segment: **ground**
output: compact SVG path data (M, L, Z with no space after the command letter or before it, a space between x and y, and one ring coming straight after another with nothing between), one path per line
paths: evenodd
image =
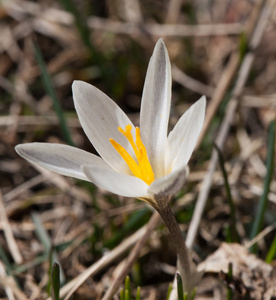
M130 266L131 291L135 299L137 285L141 287L141 299L166 299L167 291L175 273L176 253L168 232L161 220L153 216L153 211L143 202L110 194L89 183L55 174L36 167L23 160L13 149L18 143L43 142L69 144L96 153L81 128L73 105L71 85L74 80L82 80L96 86L116 101L134 122L138 126L140 102L147 65L156 41L162 36L167 46L172 66L173 84L170 129L180 117L202 94L207 96L207 109L204 129L189 164L190 174L180 193L173 199L171 205L187 243L193 250L193 257L198 266L205 268L204 276L197 289L196 299L271 299L275 296L275 261L276 241L275 237L276 195L275 167L273 159L275 147L276 77L276 18L274 1L249 0L211 1L138 1L77 1L73 0L1 1L0 8L1 41L0 46L0 189L0 299L47 299L51 294L51 274L54 261L60 266L61 298L73 293L71 299L101 299L122 271L125 260L135 253L138 257ZM148 237L138 251L135 247L146 233ZM219 161L214 144L218 146L222 157ZM119 299L120 286L113 299ZM76 283L83 277L82 284ZM233 275L229 274L232 265Z

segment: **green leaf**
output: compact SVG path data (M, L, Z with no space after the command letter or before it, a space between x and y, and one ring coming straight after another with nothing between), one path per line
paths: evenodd
M275 236L272 243L270 247L267 255L265 261L270 264L274 259L276 254L276 236Z
M140 293L140 286L138 286L136 296L135 300L136 299L137 300L141 300Z
M52 246L51 240L49 235L47 231L44 227L39 215L36 213L32 213L31 216L33 222L35 226L35 231L37 236L44 248L44 252L46 256L49 260L49 264L51 267L54 261L59 262L59 259L56 251ZM65 280L65 276L64 273L61 268L60 273L61 280L62 284ZM49 280L48 288L47 290L50 294L50 289L51 283ZM49 267L49 277L51 271Z
M125 287L124 300L131 300L131 291L130 280L129 276L126 276L125 283Z
M168 288L166 300L169 300L170 295L173 288L173 284L171 283L170 283Z
M226 191L228 203L230 208L230 215L231 221L229 231L230 229L230 232L228 236L228 242L240 242L240 240L236 227L236 217L235 206L232 198L231 191L228 179L227 173L225 169L225 161L223 155L223 154L216 144L214 146L218 153L219 163L222 173L224 180L225 191Z
M127 300L131 300L130 297L130 291L129 290L125 290L124 295L124 299Z
M268 142L268 147L266 165L266 176L264 182L263 194L262 195L257 208L257 214L254 220L250 237L251 237L252 240L262 229L264 220L264 217L268 201L268 194L270 189L270 185L272 178L275 166L274 165L274 160L275 138L275 132L276 122L275 120L270 123L269 127ZM257 249L257 244L256 244L251 247L251 252L256 253Z
M125 300L124 293L125 292L124 289L121 289L120 294L120 300Z
M54 263L52 271L52 296L53 300L59 300L60 284L60 269L58 264L56 263Z
M177 288L178 300L182 300L184 299L183 286L181 275L178 272L177 274Z
M37 236L44 248L46 253L49 254L52 246L51 245L51 241L49 236L48 233L44 227L39 215L36 213L32 213L31 216L33 222L35 226L35 231Z
M232 263L229 263L228 268L228 277L231 282L233 278L233 272ZM233 292L233 291L230 286L229 288L228 286L227 291L227 300L232 300L234 295Z
M248 50L248 42L246 34L243 32L240 36L239 50L240 56L240 57L241 62L247 52Z

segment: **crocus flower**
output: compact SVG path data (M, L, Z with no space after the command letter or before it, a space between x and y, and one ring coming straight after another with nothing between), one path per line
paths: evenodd
M67 145L44 143L33 143L17 145L15 150L24 158L30 162L60 174L65 175L92 182L101 188L113 193L127 197L134 197L144 200L155 207L162 205L160 201L173 195L181 188L188 174L187 164L195 146L204 121L206 97L203 97L188 109L179 120L172 131L168 135L168 124L171 102L171 68L166 46L161 38L156 45L148 67L141 101L140 128L134 126L132 122L116 103L94 86L81 81L75 81L72 86L74 103L80 123L87 136L100 156Z
M192 153L203 125L206 101L204 96L188 109L179 120L172 131L168 135L168 125L171 102L171 68L166 46L161 38L156 45L148 67L141 103L140 128L134 126L131 121L115 102L95 87L84 82L78 81L73 82L73 96L76 110L81 124L87 136L100 156L69 146L60 144L36 143L17 145L16 150L22 157L32 163L61 174L92 182L103 189L122 196L138 198L147 202L157 210L166 224L170 232L178 254L178 267L183 280L183 289L191 299L193 290L201 278L202 273L198 272L183 239L182 234L171 210L169 204L171 197L181 188L187 177L188 171L187 165Z

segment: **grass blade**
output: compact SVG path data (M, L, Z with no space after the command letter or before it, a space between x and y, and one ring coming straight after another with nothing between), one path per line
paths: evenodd
M70 131L69 131L64 114L59 102L58 97L57 97L51 77L47 70L45 62L41 52L38 46L35 42L33 42L33 46L37 62L41 71L42 79L47 93L50 97L52 101L53 107L58 117L60 128L62 132L64 138L66 142L70 145L74 146L74 143L71 137Z
M0 259L4 264L7 269L7 274L9 275L11 272L10 271L12 268L11 264L9 260L8 256L5 251L1 244L0 245Z
M124 297L124 289L121 289L120 294L120 300L125 300Z
M272 243L270 247L267 255L265 261L270 264L274 259L276 254L276 236L275 236Z
M137 300L141 300L140 293L140 286L138 286L136 296L135 300L136 299Z
M48 257L50 261L50 265L51 267L54 261L60 262L59 261L58 255L56 251L56 250L52 248L52 245L50 237L47 232L42 223L39 215L35 213L32 213L31 216L33 222L35 226L35 231L37 236L44 248L44 251L46 255L46 257ZM65 280L65 276L61 268L60 273L61 281L64 282Z
M168 288L166 300L169 300L170 296L171 293L173 288L173 284L171 283L170 283Z
M45 252L45 253L49 254L51 249L51 241L47 232L44 227L38 214L36 213L32 213L31 216L33 222L35 226L35 231L37 236L44 248Z
M59 300L60 284L60 269L58 264L56 263L54 263L52 271L52 296L53 300Z
M223 155L221 151L216 144L214 146L218 153L219 163L223 176L224 180L224 184L227 196L228 202L230 209L230 217L231 221L230 228L231 229L230 232L231 242L240 242L240 240L236 227L236 217L235 206L232 198L231 191L228 179L227 173L224 166L225 165L225 161Z
M125 280L125 287L124 300L131 300L131 291L130 278L128 275Z
M178 272L177 274L177 290L178 300L182 300L184 299L183 286L181 275Z
M276 122L275 120L270 123L269 127L268 142L268 148L266 165L266 169L267 171L264 183L263 193L259 202L257 210L257 214L255 218L254 219L253 225L250 237L251 237L252 240L261 230L263 225L264 217L268 201L268 195L270 188L270 184L272 179L274 168L274 159L275 137L275 130ZM251 247L251 252L255 253L257 250L257 244L256 244Z
M228 268L228 277L231 282L233 279L233 267L232 263L229 263ZM227 289L227 300L232 300L233 298L233 292L232 288L228 286Z

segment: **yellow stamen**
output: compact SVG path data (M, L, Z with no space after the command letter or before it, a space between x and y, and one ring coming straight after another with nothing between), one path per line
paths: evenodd
M110 141L113 146L123 158L127 164L133 175L141 179L148 184L154 181L154 174L148 158L146 149L141 139L140 130L138 127L135 128L136 132L136 144L134 141L131 131L132 128L130 124L126 126L125 131L119 126L118 129L127 139L132 147L136 157L137 161L126 151L124 147L123 147L114 140L110 138Z

